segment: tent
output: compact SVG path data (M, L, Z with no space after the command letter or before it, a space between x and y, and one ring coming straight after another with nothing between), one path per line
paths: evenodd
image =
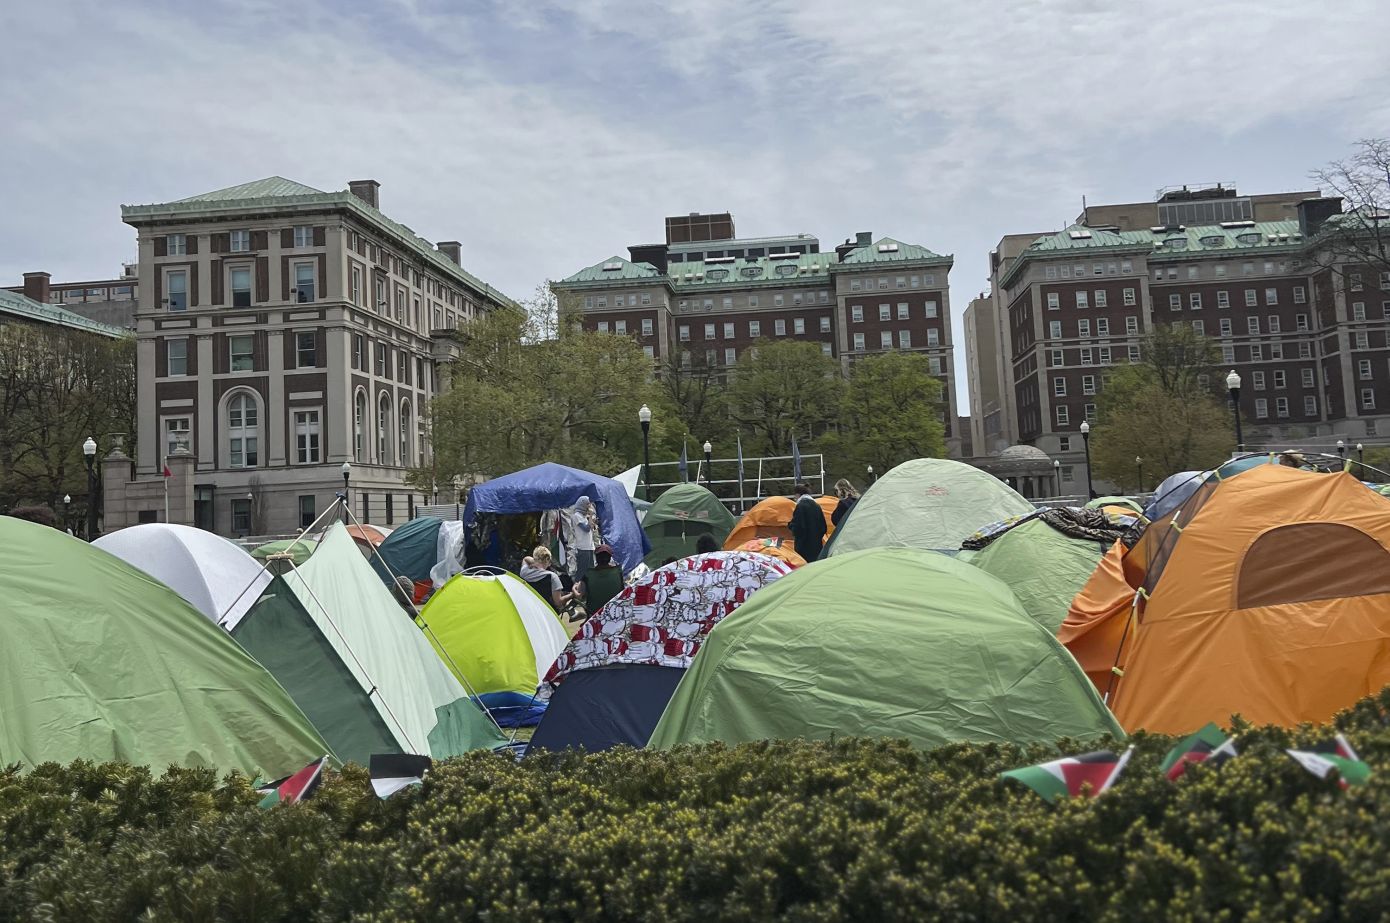
M365 558L372 559L374 550L392 533L392 528L365 524L359 524L355 523L347 526L348 533L358 545L361 552Z
M789 529L790 520L794 511L796 501L787 497L777 496L764 499L749 509L738 521L723 543L723 550L736 550L750 540L764 538L776 538L788 543L793 543L793 537ZM815 498L825 514L828 540L834 529L830 519L839 501L834 495Z
M469 493L464 516L465 526L471 529L480 513L507 514L525 514L572 507L580 496L587 496L595 503L604 540L613 548L615 558L626 572L636 567L651 549L624 487L612 479L552 463L546 463L488 481L473 488Z
M745 542L735 550L758 553L774 558L787 564L794 569L804 566L807 562L796 551L792 542L779 538L761 538Z
M496 574L461 574L454 577L428 601L416 621L429 628L430 640L446 664L469 682L470 688L505 727L534 723L543 709L535 700L542 676L570 639L551 606L517 576L504 572Z
M925 749L957 741L1031 743L1123 733L1077 665L1051 634L1024 611L1006 585L978 569L944 555L912 549L878 549L838 555L779 580L719 624L712 632L667 707L650 740L653 747L717 741L732 743L772 738L902 737Z
M1223 722L1237 712L1252 723L1291 727L1303 722L1320 722L1390 683L1390 523L1382 501L1345 472L1323 473L1263 463L1231 476L1211 477L1165 521L1151 525L1128 558L1143 554L1143 572L1132 618L1117 619L1128 626L1111 704L1124 727L1181 734L1210 721Z
M254 548L249 553L258 560L264 561L274 555L290 554L293 563L297 566L303 565L317 548L318 542L314 540L305 538L277 540L265 543Z
M1000 480L977 468L956 461L924 458L901 463L876 481L861 498L845 521L826 556L831 557L876 547L902 547L953 552L982 524L1032 512L1034 506Z
M332 751L328 744L272 676L218 627L167 586L119 558L54 529L0 515L0 539L7 551L0 561L0 677L0 764L112 760L151 766L156 773L173 764L276 778Z
M645 561L651 567L657 567L669 558L683 558L694 554L696 542L701 534L709 534L720 544L733 528L735 519L713 493L703 486L692 483L682 483L669 488L653 503L641 524L651 543L652 549Z
M372 753L403 752L442 758L501 743L500 732L468 698L465 690L363 558L344 526L337 522L330 527L308 563L276 578L232 633L234 638L276 677L344 759L365 764Z
M1011 588L1024 610L1048 631L1055 634L1067 615L1074 597L1090 578L1100 560L1128 525L1135 521L1134 517L1112 518L1099 511L1056 509L1028 518L997 536L968 560L970 564L999 579ZM1078 520L1091 520L1091 527L1069 528L1069 524Z
M1086 509L1110 509L1126 511L1138 515L1142 514L1143 508L1137 501L1131 498L1122 496L1103 496L1086 503Z
M256 600L272 577L261 564L233 542L201 529L176 524L151 523L134 526L103 535L91 544L118 557L168 586L211 620L230 630Z
M390 583L392 575L409 577L414 583L431 583L431 570L439 560L439 536L443 520L430 516L421 516L395 529L376 548L376 554L371 558L372 566L383 579Z
M529 746L539 749L583 748L592 752L623 744L644 747L665 706L712 628L764 587L792 571L787 564L759 554L723 551L684 558L657 570L622 593L582 626L545 676L553 690L547 711Z

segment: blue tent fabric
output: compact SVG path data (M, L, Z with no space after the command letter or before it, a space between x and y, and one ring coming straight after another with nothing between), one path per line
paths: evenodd
M1155 490L1151 500L1144 510L1143 516L1151 521L1163 516L1175 509L1189 498L1205 480L1206 472L1196 470L1179 472L1164 479Z
M572 672L554 691L545 714L531 739L528 751L579 749L596 752L622 745L644 748L684 673L684 669L646 664L620 663Z
M479 513L522 514L572 507L580 496L587 496L595 503L604 540L612 547L615 558L626 572L638 566L650 549L650 543L642 529L624 487L614 479L552 463L546 463L491 480L472 489L469 494L464 516L465 527L471 529Z
M373 567L389 586L393 582L386 572L386 566L397 576L404 575L417 582L430 582L430 569L437 563L438 535L442 520L434 517L419 517L394 530L377 548L377 554L370 559Z

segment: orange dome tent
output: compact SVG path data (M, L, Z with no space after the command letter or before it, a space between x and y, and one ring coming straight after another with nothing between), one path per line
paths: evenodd
M794 568L800 568L807 563L795 550L792 544L786 540L778 538L763 538L751 540L742 544L737 550L759 553L781 560Z
M760 538L778 538L790 543L793 537L788 527L794 508L795 501L791 498L778 496L764 499L748 510L736 524L724 543L723 550L736 550L746 542ZM833 496L815 498L825 515L827 529L826 540L833 531L831 516L839 501Z
M1210 721L1224 723L1236 712L1251 722L1293 726L1305 721L1320 722L1390 682L1390 524L1382 499L1345 472L1326 474L1270 464L1206 483L1165 521L1154 523L1121 563L1130 584L1142 590L1133 618L1104 618L1107 628L1128 626L1110 704L1123 727L1184 734ZM1105 579L1117 591L1111 557L1101 567L1113 573L1088 585L1077 598L1102 587Z

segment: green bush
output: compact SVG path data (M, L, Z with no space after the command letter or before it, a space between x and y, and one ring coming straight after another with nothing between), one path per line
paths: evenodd
M1091 748L1098 742L1060 741L1057 748L955 745L924 753L896 741L785 742L681 749L667 753L622 750L591 756L561 753L522 762L484 753L439 764L424 785L380 802L360 766L332 774L312 801L262 812L247 779L176 768L157 776L138 766L77 764L0 773L0 921L14 920L518 920L1297 920L1384 919L1390 912L1390 771L1349 792L1311 776L1279 751L1328 736L1330 729L1240 729L1240 758L1220 767L1195 766L1175 785L1157 771L1171 739L1138 735L1134 759L1115 788L1097 800L1048 805L1030 791L995 777L1005 769ZM1376 770L1390 758L1389 690L1338 716L1335 722Z

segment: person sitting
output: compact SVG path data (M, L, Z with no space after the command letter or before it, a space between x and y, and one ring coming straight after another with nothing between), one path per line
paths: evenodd
M716 552L720 550L719 544L712 535L708 533L704 533L697 538L696 547L696 554L706 554Z
M576 594L583 599L586 612L591 615L596 612L622 591L624 584L622 570L613 563L611 547L605 544L597 547L595 551L595 565L588 572L582 582L576 584Z
M518 575L551 604L557 613L564 611L575 598L575 594L565 592L564 587L559 575L552 570L553 560L549 547L536 546L531 555L524 558Z

